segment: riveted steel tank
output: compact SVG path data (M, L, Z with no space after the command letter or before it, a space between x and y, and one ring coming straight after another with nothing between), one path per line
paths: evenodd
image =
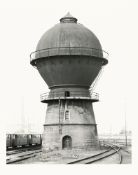
M60 23L57 24L49 30L45 32L38 43L36 50L31 56L31 64L37 67L40 74L49 87L50 88L57 86L59 87L68 86L80 86L89 87L92 83L96 77L100 70L103 65L107 64L107 60L104 58L104 54L107 54L102 49L101 45L98 39L94 33L81 24L77 23L77 19L73 17L68 13L66 16L60 19Z

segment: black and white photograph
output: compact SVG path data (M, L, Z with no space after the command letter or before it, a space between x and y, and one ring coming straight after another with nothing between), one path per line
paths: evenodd
M138 72L137 63L137 36L138 28L137 19L138 13L137 9L138 5L137 1L133 0L86 0L66 1L60 0L56 1L52 0L20 0L6 0L1 2L0 10L1 32L1 74L2 78L1 89L1 128L0 141L1 139L0 160L2 174L52 174L68 174L72 173L83 174L136 174L137 150L137 117L136 113L137 109L137 76Z

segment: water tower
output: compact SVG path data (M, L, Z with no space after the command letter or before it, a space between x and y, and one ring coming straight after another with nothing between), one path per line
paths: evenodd
M83 148L85 149L95 147L97 146L97 128L93 108L93 103L99 101L98 94L93 92L93 89L89 90L91 86L95 80L103 66L108 63L107 59L103 56L105 52L103 51L100 43L96 36L91 31L81 24L77 23L77 19L69 14L60 19L60 23L57 24L46 32L44 34L39 41L37 46L36 51L31 54L31 65L35 67L38 71L48 86L50 91L46 93L41 95L41 103L47 103L47 108L44 126L43 141L42 146L44 151L52 150L57 149L62 149Z

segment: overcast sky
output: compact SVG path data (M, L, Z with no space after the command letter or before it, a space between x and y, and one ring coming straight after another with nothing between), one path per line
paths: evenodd
M29 54L33 51L35 51L36 46L42 34L54 25L59 22L59 19L65 15L69 11L74 17L78 18L78 22L84 25L94 32L99 39L104 50L109 52L109 63L105 68L101 78L99 81L95 91L100 94L100 102L94 104L95 115L99 133L112 132L117 132L124 127L124 100L126 104L127 127L133 131L133 151L137 149L137 110L137 101L138 97L136 94L138 88L137 83L138 67L137 60L138 54L137 43L138 39L137 35L138 31L138 27L137 23L138 19L138 5L137 0L51 0L0 0L0 42L1 46L0 59L0 72L1 78L0 89L1 87L0 96L1 103L0 112L1 112L0 119L1 130L0 135L3 139L0 138L1 143L0 156L0 161L3 165L1 169L1 174L11 174L11 173L23 175L29 173L35 175L47 173L50 174L74 174L74 172L81 174L112 174L131 174L129 173L137 174L137 163L138 151L133 152L133 165L127 166L120 166L114 165L108 166L108 172L107 170L107 166L82 166L74 166L70 167L64 166L49 166L19 166L20 169L17 169L18 166L5 166L5 132L13 132L19 130L18 126L21 122L22 111L21 106L23 100L24 102L24 114L26 123L32 124L33 128L36 132L42 132L45 117L46 105L41 103L40 102L40 94L48 90L47 86L38 73L29 63Z
M6 121L6 132L14 132L20 129L20 125L22 120L22 115L24 115L26 126L32 126L31 130L42 133L46 109L46 104L40 103L40 94L48 91L48 87L40 76L37 70L30 65L29 58L30 53L34 51L39 40L43 33L58 23L60 18L64 16L68 11L79 20L77 21L82 24L94 32L100 41L103 49L109 53L109 64L105 67L102 75L98 82L95 90L100 96L100 102L94 104L94 110L99 133L119 132L124 127L125 117L125 105L126 107L127 128L132 130L132 118L135 117L134 107L136 103L135 94L137 87L134 83L137 78L137 66L135 62L136 57L135 52L137 50L135 41L137 30L136 20L135 18L137 14L135 1L121 0L91 0L79 1L71 0L67 1L63 0L53 1L54 0L46 1L26 1L28 0L20 1L8 1L4 0L0 8L1 28L1 41L2 45L1 60L1 72L3 83L1 84L2 88L1 92L2 106L2 115ZM24 110L22 110L23 105L24 103Z

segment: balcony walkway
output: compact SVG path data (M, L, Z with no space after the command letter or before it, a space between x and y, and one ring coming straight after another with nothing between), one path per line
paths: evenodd
M94 92L92 94L91 92L88 94L84 93L86 94L82 93L74 92L70 92L70 96L64 96L64 92L60 93L62 92L57 93L59 92L46 92L48 93L41 94L40 97L40 101L43 103L47 103L52 100L58 101L59 100L88 100L94 102L100 101L99 100L99 94Z

